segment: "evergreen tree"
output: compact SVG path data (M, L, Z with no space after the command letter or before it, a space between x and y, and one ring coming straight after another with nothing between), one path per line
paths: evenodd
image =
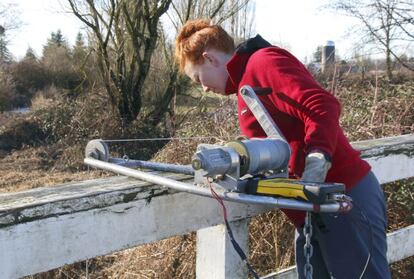
M29 46L27 50L25 55L24 60L32 60L36 61L37 59L36 55L33 49Z
M4 62L9 63L13 60L12 55L8 49L7 44L8 46L8 43L5 37L4 33L3 33L1 34L0 35L0 63Z
M64 46L62 47L67 47L67 43L62 34L61 30L59 28L56 33L52 32L51 34L51 38L49 39L48 44L50 41L50 43L55 45L59 47Z
M78 32L75 43L75 48L84 48L85 46L85 44L82 33L80 32Z
M65 51L69 53L68 43L62 34L61 30L59 28L56 32L52 32L50 38L47 39L47 43L46 44L43 48L43 57L48 56L49 51L50 52L55 52L57 48L58 49L62 49L61 51L65 50Z
M75 65L79 64L77 65L83 64L85 59L87 55L87 48L84 41L83 36L81 32L80 31L77 35L75 43L72 50L73 57L73 61Z
M45 69L47 73L49 79L55 86L60 87L67 89L71 89L76 87L79 82L72 63L72 56L70 48L67 45L67 43L59 29L56 33L52 31L51 35L43 49L43 54L41 60L41 62Z
M313 62L321 63L322 59L322 52L323 48L320 44L316 49L313 54Z

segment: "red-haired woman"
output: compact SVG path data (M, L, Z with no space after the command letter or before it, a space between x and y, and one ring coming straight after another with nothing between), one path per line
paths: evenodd
M202 86L204 90L222 94L237 94L239 123L242 134L248 137L265 137L266 135L238 92L243 85L265 89L271 93L259 97L289 143L292 152L289 164L289 175L306 181L319 182L337 182L346 184L347 194L353 198L354 207L348 214L318 214L314 227L312 242L314 249L311 261L315 278L390 278L386 254L386 208L382 190L368 163L361 159L359 152L353 149L339 124L340 105L336 98L317 83L302 63L286 50L272 45L258 35L235 48L233 40L221 27L204 20L188 21L178 34L176 41L176 59L181 71L194 81ZM304 267L305 261L303 250L305 239L302 229L304 222L304 212L291 210L283 210L297 228L296 248L296 256L299 278L304 278Z

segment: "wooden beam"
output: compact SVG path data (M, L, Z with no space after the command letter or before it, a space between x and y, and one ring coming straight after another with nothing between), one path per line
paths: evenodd
M387 234L387 242L388 246L387 257L389 263L393 263L414 255L414 224L404 228L391 233Z
M386 183L414 176L414 134L413 134L399 136L372 140L361 141L353 143L353 147L361 151L361 157L367 161L371 166L380 183Z
M197 243L196 266L196 275L197 279L209 279L213 278L217 279L234 278L248 278L248 273L247 266L236 252L232 245L224 224L222 224L217 226L205 228L197 231ZM235 221L230 223L234 237L244 252L248 255L248 220L244 219L244 220Z
M67 264L106 254L162 239L176 235L180 235L203 228L217 225L222 223L222 213L215 200L183 193L177 193L168 195L160 195L152 197L150 203L146 196L126 202L103 207L96 206L92 209L84 210L77 210L73 212L54 216L50 215L46 218L40 217L11 225L3 227L0 232L0 268L3 278L15 278L49 270ZM234 221L244 219L269 210L269 208L231 203L227 203L229 220ZM71 208L77 208L77 203L74 199Z

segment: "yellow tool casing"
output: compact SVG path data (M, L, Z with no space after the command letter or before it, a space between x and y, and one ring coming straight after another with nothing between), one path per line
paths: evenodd
M264 195L303 200L317 204L322 204L328 202L330 198L330 194L337 194L344 193L345 189L345 185L338 183L316 183L284 178L274 178L270 179L250 179L245 190L249 194Z

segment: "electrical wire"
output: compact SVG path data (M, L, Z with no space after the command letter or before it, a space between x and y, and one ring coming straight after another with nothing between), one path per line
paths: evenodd
M216 192L213 188L212 184L209 180L208 183L212 195L218 202L221 206L223 211L223 216L226 228L227 231L231 242L235 250L246 265L249 271L255 279L259 279L259 277L253 268L248 261L247 257L243 250L240 246L235 239L231 228L228 222L227 215L227 210L223 200Z

